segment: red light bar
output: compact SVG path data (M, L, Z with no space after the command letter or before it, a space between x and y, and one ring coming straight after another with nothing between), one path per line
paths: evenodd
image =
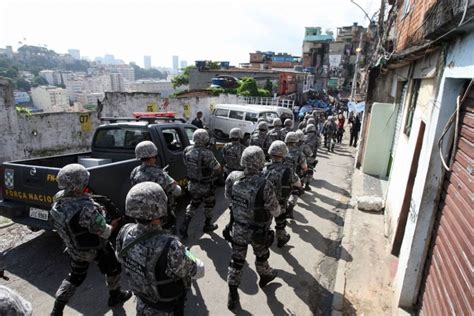
M176 116L176 112L133 112L132 116L136 118L145 117L149 117L153 118L154 117L175 118Z

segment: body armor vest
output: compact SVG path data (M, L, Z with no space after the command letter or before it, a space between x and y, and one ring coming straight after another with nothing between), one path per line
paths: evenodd
M207 149L204 148L193 146L186 147L184 154L184 159L187 171L188 178L192 181L198 182L209 181L211 180L212 171L209 167L203 166L203 151Z
M272 163L265 168L264 174L267 179L274 185L276 196L280 204L285 202L288 197L289 197L290 193L290 188L291 184L289 178L290 180L290 173L292 172L290 167L281 163Z
M231 202L232 204L232 211L236 222L251 227L262 227L266 225L271 218L270 213L264 209L263 189L267 180L259 175L253 175L251 176L247 176L235 182L232 188Z
M152 230L151 235L141 240L126 250L119 254L122 258L124 266L129 277L130 283L134 293L138 297L146 304L159 310L171 310L178 299L181 299L185 291L184 281L180 279L174 279L167 276L165 272L167 267L169 247L174 238L159 231L153 232ZM125 231L123 235L122 243L123 249L145 233L135 231L137 226L133 224L129 224L124 227Z
M85 204L94 204L88 197L83 197L81 198L64 198L59 200L54 203L50 213L53 219L53 224L55 228L67 247L70 248L81 251L97 249L102 248L106 241L97 235L89 233L88 229L79 225L79 221L82 210Z

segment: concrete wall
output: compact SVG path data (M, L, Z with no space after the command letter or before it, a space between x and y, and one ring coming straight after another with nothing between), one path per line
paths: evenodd
M431 239L433 225L436 215L445 171L442 167L437 144L439 138L451 114L455 111L456 99L465 83L473 79L474 69L474 59L471 53L474 49L474 34L472 34L463 37L451 44L447 52L446 65L440 81L439 92L434 103L433 109L429 115L430 124L425 131L425 138L420 160L424 163L420 163L412 196L412 203L403 241L401 248L397 273L394 281L396 298L399 306L410 308L415 304L421 284L425 262ZM449 152L450 142L446 141L443 150L444 154ZM449 132L445 139L450 140ZM451 135L453 131L451 127L450 131Z
M71 112L39 113L35 114L17 113L13 96L13 84L8 80L0 78L0 129L3 131L0 134L0 162L30 158L89 150L93 132L98 124L95 113L87 112Z
M128 117L134 112L145 112L149 108L154 107L154 111L171 111L176 112L178 117L182 117L190 121L196 116L197 111L202 111L204 124L208 124L209 115L212 110L214 105L222 103L238 103L237 95L228 95L222 94L215 97L197 97L175 98L170 99L166 108L164 100L159 93L138 93L116 92L107 92L103 103L103 107L100 113L101 117L113 116Z

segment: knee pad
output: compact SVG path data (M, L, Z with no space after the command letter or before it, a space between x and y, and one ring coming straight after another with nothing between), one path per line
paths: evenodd
M256 262L260 262L259 263L267 261L270 255L270 253L268 250L264 253L266 254L261 255L256 257Z
M230 262L229 266L235 269L240 270L244 267L245 261L246 260L242 259L233 257L232 258Z

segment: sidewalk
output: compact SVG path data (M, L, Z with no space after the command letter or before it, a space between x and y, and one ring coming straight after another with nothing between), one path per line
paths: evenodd
M355 168L352 183L352 199L346 213L342 243L341 245L351 254L352 261L347 262L342 259L339 259L334 291L333 315L392 315L392 294L391 281L396 270L396 262L389 253L389 243L384 234L384 217L383 212L366 212L357 210L357 197L373 195L385 198L387 182L365 174Z

